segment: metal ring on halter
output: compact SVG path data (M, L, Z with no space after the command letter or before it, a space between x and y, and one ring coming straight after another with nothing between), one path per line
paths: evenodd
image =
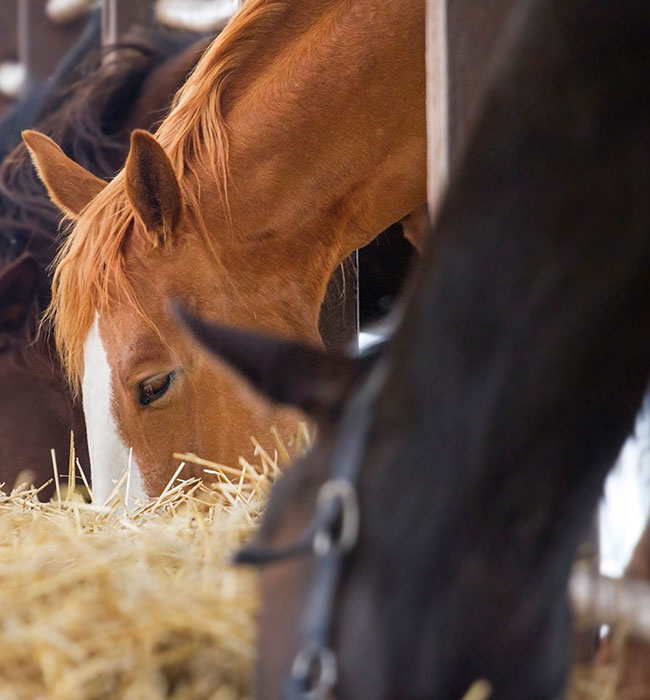
M340 531L335 539L331 530L332 522L325 522L315 533L313 542L314 552L320 558L334 549L344 552L351 550L356 545L359 528L359 509L358 500L355 488L350 482L344 479L333 479L324 483L319 490L317 501L317 510L321 513L337 499L341 505L341 524Z
M300 689L301 696L307 700L324 700L333 689L337 681L337 666L335 654L329 649L317 646L302 648L296 656L291 671L291 680L298 685ZM317 668L317 676L310 675Z

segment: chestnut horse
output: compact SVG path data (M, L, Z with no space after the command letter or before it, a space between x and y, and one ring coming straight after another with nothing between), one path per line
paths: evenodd
M569 657L568 578L578 545L592 517L607 473L632 427L650 376L650 99L648 88L650 5L643 0L595 4L572 0L530 0L502 59L459 167L454 172L400 328L378 364L329 359L315 350L194 323L202 339L274 398L317 412L322 436L310 454L279 481L272 494L257 549L248 551L246 559L269 562L263 580L258 686L261 698L321 697L458 699L481 679L476 695L504 700L558 700L564 696ZM336 400L347 389L350 401Z
M81 403L75 400L67 385L48 334L36 335L36 324L49 300L49 284L45 270L54 256L61 213L50 201L41 182L36 176L26 147L22 144L4 160L0 170L0 260L5 265L0 270L0 449L0 480L10 489L21 472L30 471L37 486L52 476L51 448L55 450L60 470L66 471L71 429L75 432L77 453L82 464L88 465L84 418ZM92 56L85 61L86 76L61 86L45 102L48 116L39 122L39 128L55 137L69 153L100 177L112 177L122 165L128 151L129 131L136 127L149 128L163 116L173 95L198 59L208 40L157 30L132 37L109 52L111 61L100 68L98 48L92 48ZM3 143L12 143L10 131L20 126L15 114L7 126ZM40 493L43 498L51 497L54 485ZM21 143L19 129L14 143Z
M393 3L382 0L248 0L205 54L154 137L135 131L125 169L108 186L65 157L53 142L33 132L24 136L51 197L74 223L57 263L51 315L65 369L77 391L82 389L94 487L101 498L127 466L129 446L147 494L159 493L175 471L174 452L190 450L235 465L252 434L270 448L269 428L275 423L285 437L295 429L296 413L275 409L248 390L226 367L214 365L189 341L169 316L168 301L175 298L214 320L291 336L319 345L318 316L329 277L345 257L425 201L426 131L425 127L424 4L421 0Z

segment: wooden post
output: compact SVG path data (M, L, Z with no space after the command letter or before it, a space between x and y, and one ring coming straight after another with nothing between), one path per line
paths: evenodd
M427 132L427 198L430 221L434 219L441 193L448 178L449 160L448 123L449 123L448 86L447 6L447 0L427 0L425 29L426 33L425 59L426 63L426 110Z
M14 61L18 59L17 42L17 4L16 0L6 0L0 3L0 61L5 61L9 60Z
M45 11L47 0L17 0L18 6L18 51L19 59L26 67L29 84L37 84L49 78L53 70L77 38L87 19L83 17L64 23L56 23L49 19Z
M134 24L146 24L151 23L153 15L153 4L151 0L130 0L126 2L122 0L103 0L102 11L102 44L105 46L114 44L131 29Z
M16 0L2 0L0 3L0 63L16 63L18 59L17 36L17 5ZM11 97L0 94L0 117L13 102Z

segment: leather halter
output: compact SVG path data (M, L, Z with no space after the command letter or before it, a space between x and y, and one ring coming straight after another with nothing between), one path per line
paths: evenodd
M316 560L301 619L299 637L300 646L294 661L285 694L286 700L323 700L330 696L336 685L338 674L336 654L331 647L331 635L336 595L339 586L344 558L357 545L360 516L357 489L363 455L372 423L372 409L383 386L386 374L386 361L381 357L351 399L344 410L332 457L332 468L330 476L319 489L314 517L295 544L277 550L245 549L238 554L237 562L259 565L310 555Z

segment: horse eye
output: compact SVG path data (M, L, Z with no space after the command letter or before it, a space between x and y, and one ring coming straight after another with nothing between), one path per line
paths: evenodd
M149 378L143 381L139 385L139 402L141 406L146 406L161 398L168 391L175 373L170 371L170 373Z

